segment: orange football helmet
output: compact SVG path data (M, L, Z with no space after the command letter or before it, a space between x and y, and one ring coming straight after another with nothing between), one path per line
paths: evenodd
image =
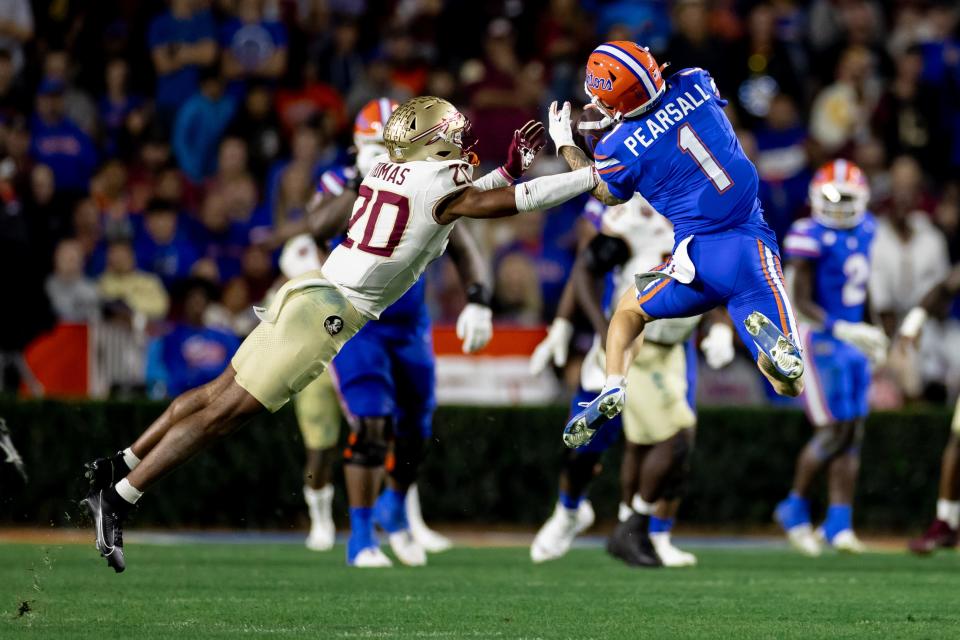
M864 173L856 164L844 159L838 159L827 162L816 173L809 187L809 195L812 217L825 226L842 229L854 227L861 221L866 211L870 195L869 184Z
M385 126L392 113L397 107L399 103L389 98L384 97L371 100L363 106L357 115L354 124L354 142L357 147L370 143L383 144L383 134Z
M665 84L662 73L667 65L659 65L646 48L629 41L611 41L598 46L589 56L586 67L585 90L592 103L613 119L636 117L650 109L664 92Z

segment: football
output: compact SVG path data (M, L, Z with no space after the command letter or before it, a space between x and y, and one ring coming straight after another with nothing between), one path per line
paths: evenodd
M576 123L575 139L580 147L593 159L595 147L603 136L609 131L613 123L612 119L604 114L599 108L592 103L588 103L583 109Z

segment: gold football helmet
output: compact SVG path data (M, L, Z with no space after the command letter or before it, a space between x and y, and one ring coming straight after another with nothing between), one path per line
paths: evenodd
M475 156L471 151L477 140L471 132L471 122L449 102L441 98L430 96L421 96L409 100L398 107L389 118L384 129L384 140L391 162L421 161L438 161L466 159L472 162Z

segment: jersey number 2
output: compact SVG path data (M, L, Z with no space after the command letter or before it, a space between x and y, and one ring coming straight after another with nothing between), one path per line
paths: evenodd
M848 307L860 305L864 303L867 297L867 286L870 268L868 258L863 253L854 253L849 256L843 265L843 272L847 279L841 291L842 304Z
M708 178L719 192L723 193L734 183L694 131L690 124L685 124L678 130L678 145L682 152L691 156L698 165L700 169Z
M399 244L409 219L410 208L408 199L404 196L393 192L380 190L375 192L367 186L361 185L357 193L363 202L348 222L348 234L361 237L355 247L359 250L382 257L389 257ZM381 214L385 205L394 208L395 213L391 227L387 235L382 229L378 234L378 227L385 226L381 222ZM355 244L353 239L347 235L342 244L351 249ZM363 228L358 228L356 234L352 233L358 224L363 224ZM373 244L376 238L378 245Z

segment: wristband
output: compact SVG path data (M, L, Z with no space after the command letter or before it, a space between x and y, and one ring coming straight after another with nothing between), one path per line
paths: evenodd
M492 293L483 283L472 283L466 287L466 295L468 302L488 307L491 307L492 297Z

